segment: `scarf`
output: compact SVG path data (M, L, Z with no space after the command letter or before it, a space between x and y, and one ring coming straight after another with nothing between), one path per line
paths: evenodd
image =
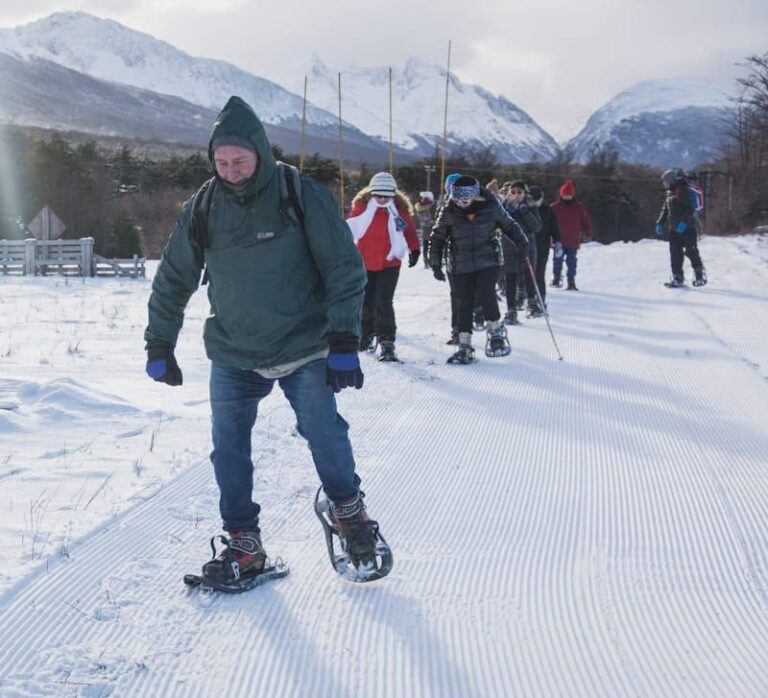
M391 248L386 258L388 260L396 259L403 260L408 256L408 247L403 232L405 228L405 222L399 213L393 199L384 204L380 204L371 196L365 209L360 215L347 219L347 223L352 233L354 242L357 243L367 232L375 214L379 208L386 208L388 212L388 230Z

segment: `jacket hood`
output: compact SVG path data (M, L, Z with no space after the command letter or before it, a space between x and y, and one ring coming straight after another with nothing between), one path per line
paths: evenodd
M251 196L261 191L273 177L276 170L276 162L263 125L251 107L240 97L232 96L220 112L213 126L208 148L209 161L214 173L216 172L212 145L215 140L223 136L236 136L244 138L252 144L258 156L258 163L255 173L242 187L235 190L231 186L219 179L217 174L217 180L228 190L243 196Z
M395 192L395 203L399 211L408 213L409 215L413 215L414 211L413 206L408 198L403 192L398 189ZM366 206L372 195L372 187L368 186L357 193L351 203L352 209L359 202L363 202Z

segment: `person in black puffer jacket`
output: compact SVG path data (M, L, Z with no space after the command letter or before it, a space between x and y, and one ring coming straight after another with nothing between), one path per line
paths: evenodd
M503 355L502 350L507 344L495 290L495 284L499 274L501 254L498 230L512 241L524 254L528 253L528 238L518 224L505 212L496 198L480 186L474 177L462 176L453 183L450 198L439 214L431 237L430 264L436 279L445 281L442 267L443 255L446 250L453 275L453 283L458 307L459 351L448 360L453 363L469 363L473 360L474 350L471 343L473 309L476 293L484 312L492 355Z
M550 248L554 248L554 257L557 259L561 258L563 253L560 234L557 219L549 204L544 203L544 193L542 187L535 185L530 185L529 192L532 204L537 207L542 226L536 237L537 250L536 265L536 281L542 299L546 306L546 268L549 256Z

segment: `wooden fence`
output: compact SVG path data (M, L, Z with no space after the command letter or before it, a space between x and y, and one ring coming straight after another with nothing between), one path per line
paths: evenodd
M0 272L5 275L11 274L22 275L42 275L55 274L87 277L100 276L113 276L139 278L145 276L145 260L136 255L131 259L107 259L93 253L94 238L83 238L71 240L60 240L42 241L30 238L23 240L0 240Z

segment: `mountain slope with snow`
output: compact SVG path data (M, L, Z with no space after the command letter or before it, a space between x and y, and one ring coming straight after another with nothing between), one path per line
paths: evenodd
M278 389L262 402L254 432L255 488L267 550L290 564L290 576L238 597L188 592L180 578L208 559L208 538L218 530L217 492L209 462L208 367L200 335L208 309L204 292L193 295L176 350L186 380L176 389L144 377L141 345L150 281L0 277L3 315L0 338L0 685L2 696L249 696L332 697L689 696L768 696L768 478L764 464L768 445L768 237L702 238L710 285L700 289L665 290L669 249L662 242L583 246L579 256L579 293L551 289L548 309L565 361L558 361L543 319L510 328L512 355L461 367L445 365L451 313L447 289L422 268L403 269L395 299L401 366L361 357L366 386L339 394L339 411L348 421L369 510L395 550L393 574L369 586L344 582L331 570L312 504L317 476L289 405Z
M594 113L585 126L567 145L572 149L578 162L586 162L594 148L608 146L615 148L623 161L641 163L662 167L690 167L718 158L723 140L722 120L730 108L729 97L714 84L702 79L680 78L640 82L622 92Z
M450 79L448 132L451 145L455 147L463 143L480 148L491 146L501 162L518 162L549 159L557 153L558 145L530 116L502 96L496 96L478 86L465 84L452 74ZM400 147L426 156L434 153L436 144L441 141L444 121L446 71L416 58L410 58L402 69L392 68L392 84L393 142ZM389 70L386 66L368 67L350 66L341 71L343 117L360 129L385 141L389 140ZM315 55L308 69L308 98L326 109L333 109L338 103L338 71L333 71Z

